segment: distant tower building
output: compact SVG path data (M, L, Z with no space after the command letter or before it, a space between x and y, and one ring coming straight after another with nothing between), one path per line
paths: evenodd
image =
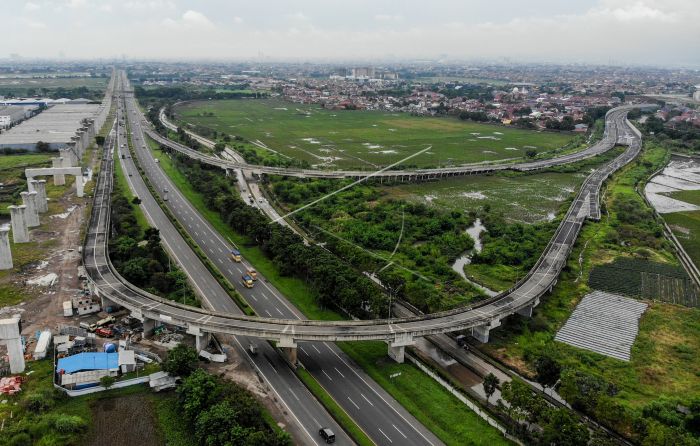
M700 102L700 86L696 86L696 90L693 94L693 100Z
M375 78L375 69L371 67L356 67L352 69L352 77L356 79L360 79Z

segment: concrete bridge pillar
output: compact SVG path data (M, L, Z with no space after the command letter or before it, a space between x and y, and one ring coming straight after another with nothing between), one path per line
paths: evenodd
M535 306L539 305L539 299L535 299L534 301L525 307L519 309L516 313L523 317L530 318L532 317L533 310Z
M39 216L36 205L36 192L20 192L23 202L26 207L25 215L28 227L36 227L40 225Z
M83 197L84 195L84 187L82 174L80 175L75 175L76 193L77 197Z
M0 227L0 270L7 270L13 268L13 262L12 255L9 238L10 227Z
M14 243L25 243L29 241L29 236L26 218L25 216L26 208L25 204L18 206L9 206L8 208L11 214L11 223Z
M472 332L471 334L474 338L483 343L487 343L489 339L490 330L495 328L501 325L500 320L493 320L488 323L483 325L477 326L472 328Z
M394 340L388 342L388 356L398 363L403 363L405 359L405 347L413 345L415 342L414 338L409 334L402 333L398 335Z
M65 185L65 175L63 174L54 174L53 177L54 186ZM52 167L54 168L58 168L65 167L63 164L63 158L61 157L55 157L51 159L52 161Z
M202 331L200 327L194 326L188 326L186 332L187 333L193 335L195 338L195 347L198 352L206 348L209 343L211 339L211 334Z
M59 149L60 158L62 158L62 167L71 167L74 165L73 162L73 156L70 150L71 149Z
M48 212L48 200L46 190L46 180L33 181L34 185L34 189L37 193L37 212L42 213Z
M152 319L144 318L143 323L143 336L145 337L150 336L153 332L156 326L156 321Z
M277 343L277 347L285 354L286 358L292 367L296 368L297 360L297 343L289 336L283 336Z
M10 372L13 374L23 373L25 369L25 364L21 341L21 336L19 327L20 315L16 315L12 318L0 320L0 343L6 345L10 364Z

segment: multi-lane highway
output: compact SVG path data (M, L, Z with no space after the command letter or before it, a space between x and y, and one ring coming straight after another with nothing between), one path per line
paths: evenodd
M337 346L328 342L306 342L298 344L298 358L303 365L376 444L433 445L443 444L430 431L423 426L378 385ZM283 297L281 293L259 273L255 286L251 290L241 284L241 277L249 268L245 261L238 263L231 261L229 254L233 246L206 221L180 192L155 161L147 147L136 102L131 93L125 93L126 107L131 135L136 155L145 175L160 195L164 195L167 188L168 199L165 205L224 276L231 282L260 316L289 319L304 319L303 315ZM214 297L207 296L214 308L219 300L225 300L228 307L233 303L229 296L218 296ZM261 348L268 343L260 339L250 339L246 341ZM131 160L127 158L127 168L132 168ZM162 238L169 236L161 231ZM140 194L148 192L143 189ZM150 205L144 202L146 208Z
M142 207L152 225L159 228L162 240L169 252L182 266L203 299L203 304L212 310L240 314L240 311L175 229L148 191L129 156L125 127L115 127L107 142L95 191L93 210L86 239L83 262L98 287L99 292L113 298L133 294L135 289L115 273L109 261L107 246L110 216L109 203L112 187L115 153L119 158L130 187L142 199ZM336 434L338 443L348 445L353 442L298 379L286 362L271 345L256 338L239 337L232 340L240 355L248 356L253 365L285 408L295 426L289 426L305 444L324 444L317 433L320 426L329 426ZM259 354L251 357L246 349L251 342L257 345ZM120 104L117 115L118 122L124 115Z

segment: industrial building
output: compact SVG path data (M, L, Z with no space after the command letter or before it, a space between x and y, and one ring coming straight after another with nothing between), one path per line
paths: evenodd
M12 105L4 106L0 105L0 129L6 129L30 117L39 110L39 106L20 106Z
M99 104L79 104L68 103L53 105L33 118L25 121L0 134L0 148L11 148L31 150L35 150L37 142L41 141L49 144L51 150L63 149L69 147L80 130L86 127L85 120L90 119L95 119L103 107Z

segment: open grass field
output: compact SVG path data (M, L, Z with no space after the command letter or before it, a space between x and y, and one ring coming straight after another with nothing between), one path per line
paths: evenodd
M329 168L356 168L372 170L398 161L429 146L431 150L410 160L405 165L422 167L454 165L477 162L524 158L527 149L534 148L540 152L556 149L566 145L573 139L572 135L531 131L463 121L453 118L416 117L407 114L372 111L327 110L315 105L302 105L279 100L224 100L220 101L201 101L184 104L176 109L178 120L206 127L219 132L240 136L254 142L259 141L268 147L285 155L306 161L313 166Z
M91 90L97 90L104 91L109 80L108 78L77 77L73 78L41 78L19 77L4 77L0 79L0 95L4 95L25 96L30 94L44 95L43 89L54 90L61 88L66 89L71 89L81 87L85 87ZM33 93L27 91L33 89Z

